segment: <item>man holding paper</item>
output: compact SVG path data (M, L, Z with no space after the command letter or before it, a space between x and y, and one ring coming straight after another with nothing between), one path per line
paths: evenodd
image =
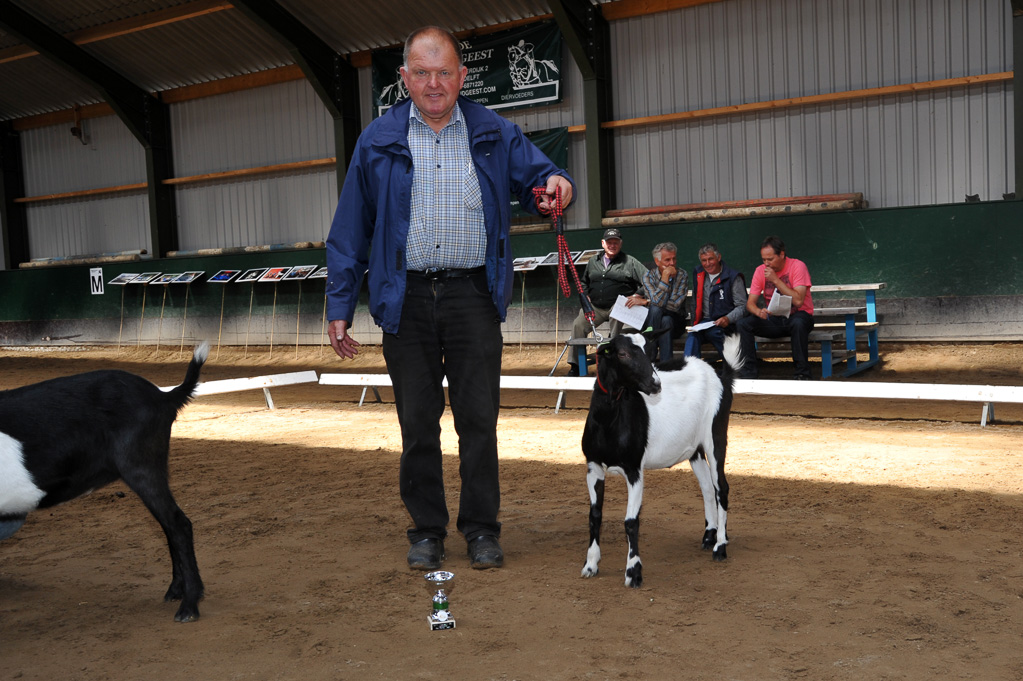
M685 304L688 288L688 275L686 271L677 269L677 247L672 242L663 242L654 247L652 254L654 258L655 266L646 272L643 278L643 294L634 295L627 300L626 305L630 308L637 306L646 306L645 317L636 328L650 327L655 331L662 329L669 329L657 340L657 345L653 348L652 361L665 362L672 359L672 341L685 333L687 317Z
M710 343L723 357L723 345L726 329L734 325L746 315L747 291L743 274L726 265L715 243L707 243L698 250L700 264L694 271L694 292L693 297L695 308L693 319L695 324L689 331L684 352L685 356L701 357L701 344Z
M593 257L586 265L582 278L582 286L594 309L595 315L594 325L598 325L610 320L610 336L618 335L624 325L621 321L611 318L611 312L619 296L623 296L633 301L643 296L637 294L642 288L642 280L646 270L638 260L622 251L622 234L618 228L610 228L604 231L602 242L603 253ZM590 324L581 309L574 322L572 338L585 338L590 332ZM570 362L569 376L579 376L579 366Z
M768 236L761 245L762 265L755 269L746 306L749 315L738 322L743 355L747 363L738 378L757 378L755 337L776 338L790 335L796 380L811 380L808 356L809 335L814 325L810 275L805 264L798 259L787 257L783 241L775 236Z

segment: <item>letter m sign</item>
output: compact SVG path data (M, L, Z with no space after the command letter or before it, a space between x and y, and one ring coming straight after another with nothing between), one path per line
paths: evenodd
M100 295L104 294L104 289L103 272L102 268L90 268L90 290L92 295Z

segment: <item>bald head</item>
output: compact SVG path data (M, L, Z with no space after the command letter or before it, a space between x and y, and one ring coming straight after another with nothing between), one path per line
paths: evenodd
M454 51L459 68L463 65L462 60L463 56L460 43L449 31L437 26L427 26L418 29L409 34L405 42L403 54L404 67L408 67L410 54L414 43L422 39L423 41L422 49L429 53L438 53L446 44Z

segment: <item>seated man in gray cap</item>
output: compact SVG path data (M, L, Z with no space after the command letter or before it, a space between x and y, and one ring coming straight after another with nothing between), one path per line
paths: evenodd
M604 231L602 242L604 252L590 259L585 268L582 278L583 288L593 307L595 315L594 327L610 320L610 336L618 335L623 326L620 321L610 318L610 313L619 295L642 300L643 280L647 270L640 261L622 251L622 241L620 229L610 228ZM591 326L581 309L573 324L572 338L584 338L591 332ZM580 376L579 368L573 356L570 362L569 376Z

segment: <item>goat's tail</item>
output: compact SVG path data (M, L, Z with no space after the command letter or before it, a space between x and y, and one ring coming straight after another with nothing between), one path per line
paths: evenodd
M208 341L203 341L194 351L193 356L186 370L186 374L183 383L167 392L168 398L175 410L179 410L190 401L199 383L200 373L202 368L208 357L210 347Z
M746 359L742 354L741 349L740 337L738 333L733 333L725 335L723 346L723 352L725 363L723 374L727 377L731 377L736 373L740 372L745 363Z

